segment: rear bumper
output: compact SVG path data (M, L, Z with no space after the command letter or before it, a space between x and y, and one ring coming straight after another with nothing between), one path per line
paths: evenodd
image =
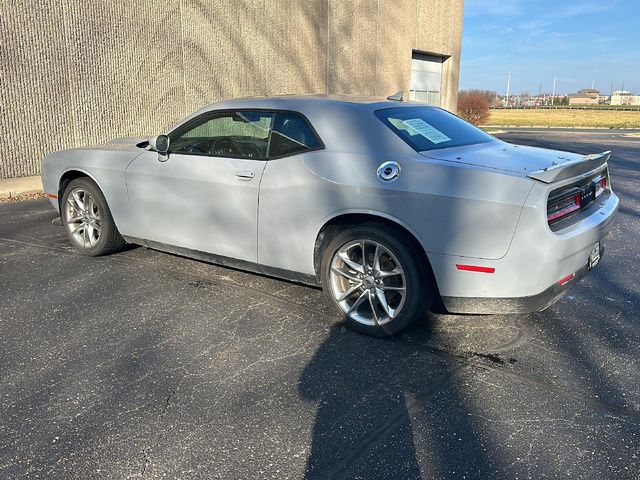
M567 282L561 285L557 282L539 294L523 297L490 298L486 297L441 297L446 310L452 313L486 314L528 313L544 310L560 299L567 291L588 273L590 273L586 265L579 270L575 272L575 276ZM601 243L600 253L602 257L604 250Z
M556 301L573 285L588 273L587 263L591 252L598 241L603 254L605 239L612 225L618 209L618 197L611 191L603 195L584 217L569 227L553 232L546 226L546 213L534 207L530 208L525 207L508 252L503 258L496 260L440 255L429 255L444 306L452 313L475 313L480 314L503 313L521 313L543 310ZM481 266L482 270L459 269L461 265ZM569 281L560 286L559 281L571 275L575 276Z

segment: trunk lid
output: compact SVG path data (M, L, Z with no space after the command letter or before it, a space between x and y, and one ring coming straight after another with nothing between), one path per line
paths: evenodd
M500 141L486 143L446 149L434 150L419 152L423 156L434 159L483 167L496 170L523 175L527 175L538 180L547 181L532 175L564 166L583 162L587 158L583 155L535 147L516 145Z

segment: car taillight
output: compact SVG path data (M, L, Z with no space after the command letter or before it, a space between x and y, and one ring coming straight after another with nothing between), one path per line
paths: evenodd
M547 216L548 222L552 222L565 217L576 211L580 210L581 204L581 195L579 191L577 192L563 197L557 200L551 200L548 205Z
M607 181L606 177L602 177L599 181L596 182L595 189L595 196L596 198L602 194L605 190L607 185Z
M547 219L550 226L580 211L587 210L596 199L609 188L608 175L606 168L604 171L585 179L579 180L570 185L553 190L549 195L547 205Z

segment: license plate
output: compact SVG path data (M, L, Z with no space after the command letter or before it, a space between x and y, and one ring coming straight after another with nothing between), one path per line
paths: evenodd
M588 269L590 270L594 268L599 262L600 260L600 243L598 242L593 248L589 256L588 263Z

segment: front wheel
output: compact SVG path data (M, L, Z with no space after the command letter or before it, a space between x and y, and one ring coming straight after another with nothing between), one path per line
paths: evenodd
M85 255L92 256L104 255L116 251L122 247L125 242L118 232L103 194L95 183L87 178L79 178L70 182L64 193L61 204L61 211L62 223L69 239L76 250Z
M344 229L330 243L323 254L321 278L323 289L329 300L343 316L347 325L354 330L369 335L381 337L391 336L401 331L426 310L432 297L426 281L426 265L421 264L422 257L402 235L375 225L363 225Z

